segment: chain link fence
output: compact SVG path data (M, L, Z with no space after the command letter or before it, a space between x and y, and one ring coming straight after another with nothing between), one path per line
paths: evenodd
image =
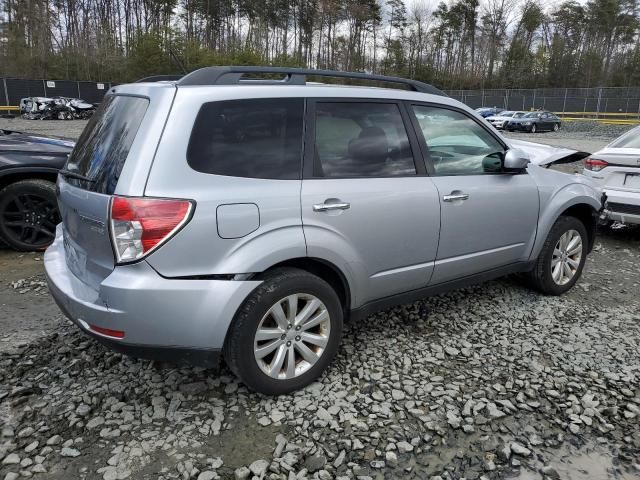
M613 117L640 119L640 87L601 87L599 88L557 88L521 89L447 90L447 94L473 108L486 107L498 107L510 110L526 110L544 109L566 116L575 116L588 118ZM47 97L59 96L80 98L90 103L99 103L113 84L109 82L5 78L0 78L0 106L18 107L21 98L34 96Z
M530 89L493 89L471 90L448 90L447 94L473 108L486 107L498 107L510 110L522 110L526 111L540 109L548 110L559 114L598 118L602 116L619 116L629 118L640 118L640 87L602 87L598 88L552 88Z

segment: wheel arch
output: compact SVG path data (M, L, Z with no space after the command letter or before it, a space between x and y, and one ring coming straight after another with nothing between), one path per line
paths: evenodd
M595 241L598 215L598 211L591 205L586 203L577 203L565 209L559 216L571 216L580 220L584 225L587 231L588 237L588 253L592 251Z
M4 171L0 171L0 190L11 184L24 180L31 180L36 179L49 181L55 184L57 179L58 170L53 168L41 168L19 167L17 168L12 168Z
M572 188L565 188L550 201L545 209L541 212L535 244L532 254L530 258L533 259L537 258L541 251L545 241L555 222L562 216L572 216L579 219L585 226L589 235L588 242L588 252L590 252L595 241L595 231L597 223L598 214L601 204L592 195L588 195L586 191L582 190L585 186L579 185L579 192Z
M351 292L350 286L346 276L336 265L324 259L313 257L299 257L286 260L273 265L256 275L257 278L275 269L286 267L299 269L315 275L321 278L325 281L335 290L339 297L345 314L345 319L350 311L352 303Z

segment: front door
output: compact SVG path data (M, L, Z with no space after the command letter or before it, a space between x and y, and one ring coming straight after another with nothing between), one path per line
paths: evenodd
M528 259L536 232L539 210L539 196L537 186L531 177L525 172L516 174L502 172L502 162L505 146L497 137L465 112L447 108L425 105L412 105L411 110L416 130L423 135L420 139L439 196L441 207L441 228L439 245L431 284L436 284L479 273Z
M413 131L407 130L408 116L399 103L380 100L347 101L338 99L311 101L309 107L304 179L301 200L303 224L308 256L321 258L333 262L351 277L352 296L356 298L352 307L357 307L369 301L425 286L432 273L437 250L440 221L438 192L431 178L425 175L425 165L415 161L414 154L419 150Z

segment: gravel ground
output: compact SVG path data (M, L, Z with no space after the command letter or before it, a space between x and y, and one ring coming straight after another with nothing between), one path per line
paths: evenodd
M318 382L293 395L271 398L248 392L225 368L215 371L135 360L109 351L87 338L65 320L45 293L40 255L0 251L0 324L6 336L0 339L0 478L105 479L321 478L520 479L640 479L640 300L640 228L617 227L601 232L578 285L564 297L544 297L530 291L512 277L391 309L346 326L341 349L332 367ZM544 142L547 134L538 134L534 140Z

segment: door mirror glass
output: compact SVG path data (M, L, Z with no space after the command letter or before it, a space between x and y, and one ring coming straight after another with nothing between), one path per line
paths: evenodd
M524 151L517 148L507 150L504 159L504 171L519 171L525 169L530 162L530 158L528 154Z

